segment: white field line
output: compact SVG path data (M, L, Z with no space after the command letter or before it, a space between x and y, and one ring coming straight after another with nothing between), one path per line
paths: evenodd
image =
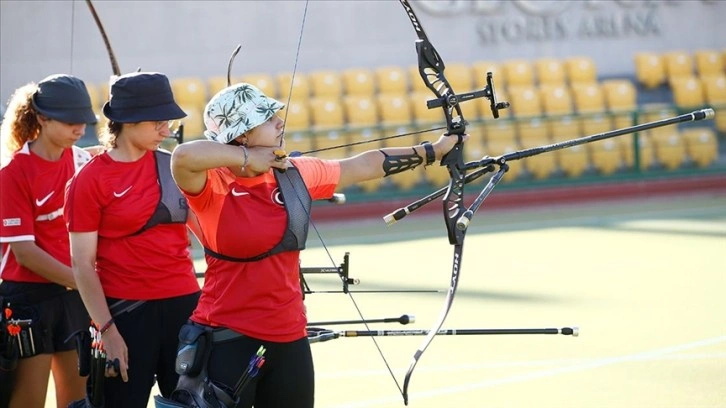
M413 380L413 390L409 390L411 402L429 397L432 397L494 387L500 385L517 383L569 373L588 370L623 363L656 360L670 358L670 354L726 342L726 335L712 338L633 354L595 359L587 359L571 365L521 374L495 379L430 390L416 390ZM384 403L401 402L401 395L387 397L330 406L330 407L343 408L374 407ZM714 358L712 354L696 354L694 358ZM551 360L551 362L565 362L568 360ZM723 356L724 352L715 354ZM688 356L682 356L683 359L688 359Z

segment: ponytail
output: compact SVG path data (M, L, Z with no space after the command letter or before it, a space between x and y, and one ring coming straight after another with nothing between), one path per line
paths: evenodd
M0 128L0 141L2 144L2 158L3 164L27 142L31 142L38 138L40 131L40 125L37 118L37 112L32 104L32 97L38 89L38 85L34 83L29 83L15 90L9 101L6 112Z

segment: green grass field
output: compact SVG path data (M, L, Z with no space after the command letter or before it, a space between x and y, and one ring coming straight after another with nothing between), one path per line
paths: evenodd
M466 240L459 289L445 328L533 328L579 326L580 337L541 335L501 336L438 336L419 361L410 386L410 407L576 407L580 408L667 407L726 407L726 211L726 196L678 199L603 203L564 207L488 212L485 205L475 217ZM448 289L453 249L446 240L442 218L412 216L388 228L379 220L317 225L336 264L341 263L344 252L350 252L351 276L362 280L357 289ZM342 338L312 345L316 368L316 407L403 407L402 398L370 338ZM360 294L353 295L366 318L394 317L405 313L417 315L416 323L408 326L375 324L375 329L429 328L439 314L445 294ZM310 321L358 318L350 299L344 294L312 294L306 300ZM400 385L412 356L424 337L378 337L378 342ZM303 266L331 266L328 256L311 229L308 249L303 254ZM334 289L340 287L334 276L308 276L311 289ZM334 329L365 329L352 326L329 326Z

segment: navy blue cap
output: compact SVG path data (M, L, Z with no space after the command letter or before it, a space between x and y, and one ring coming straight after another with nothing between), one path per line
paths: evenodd
M73 76L62 74L58 74L47 77L38 83L38 90L32 95L32 104L37 112L51 119L70 124L93 124L97 122L96 117L92 109L92 103L86 87L82 80Z
M176 104L168 78L164 74L148 72L136 72L119 76L111 85L109 101L103 106L103 113L110 120L121 123L136 123L146 121L159 121L179 119L187 116L185 112Z

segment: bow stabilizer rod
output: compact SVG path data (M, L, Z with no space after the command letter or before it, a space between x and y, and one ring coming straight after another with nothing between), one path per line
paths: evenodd
M430 334L430 330L421 329L399 330L352 330L334 331L329 329L312 327L307 327L309 343L323 342L343 337L391 337L426 336ZM445 335L449 336L460 335L562 335L575 337L579 336L579 327L564 327L560 328L543 328L499 329L439 329L435 335Z
M615 130L537 147L531 148L509 153L496 157L487 156L478 161L466 163L466 168L478 168L466 176L466 183L471 182L494 170L496 165L503 166L508 162L566 148L642 131L684 122L713 119L715 115L714 109L707 108L674 117ZM442 188L406 206L397 209L383 217L386 224L390 225L398 221L439 197L445 194L447 188Z
M389 318L373 319L357 320L335 321L311 322L308 323L309 326L338 325L345 324L359 324L382 323L399 323L402 325L406 325L415 322L415 316L405 314L398 317Z

